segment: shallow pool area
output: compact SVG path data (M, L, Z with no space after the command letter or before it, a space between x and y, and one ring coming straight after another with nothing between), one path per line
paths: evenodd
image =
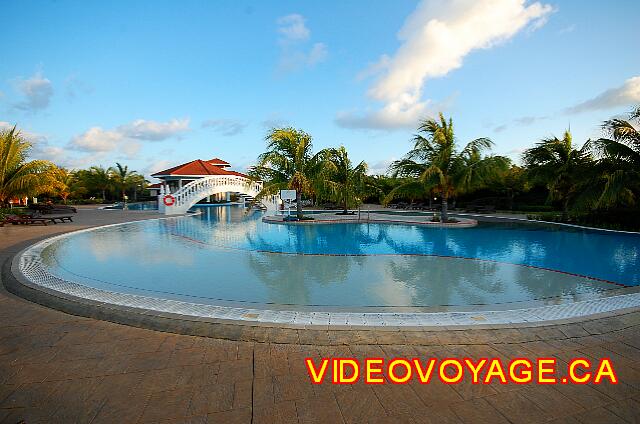
M200 207L200 215L143 221L99 228L58 237L42 249L38 256L47 273L58 279L105 291L200 304L269 309L384 312L489 310L564 304L609 296L640 284L640 236L546 225L502 223L481 223L475 228L427 228L417 225L358 224L291 226L264 223L260 212L246 213L243 208L232 206Z
M145 211L149 211L158 210L158 201L147 201L145 202L120 202L110 205L103 207L103 209L108 210L120 210Z

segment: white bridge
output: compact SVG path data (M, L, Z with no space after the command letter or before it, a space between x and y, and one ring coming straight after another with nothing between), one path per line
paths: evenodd
M158 199L159 211L167 215L183 214L198 202L206 197L219 193L236 192L251 197L256 197L263 187L262 181L256 181L240 176L212 175L192 181L185 185L174 193L169 193L162 185Z

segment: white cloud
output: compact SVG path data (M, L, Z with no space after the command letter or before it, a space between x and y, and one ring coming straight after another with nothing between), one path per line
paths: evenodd
M557 33L560 35L573 32L576 28L577 27L576 24L572 24L570 25L560 29Z
M117 150L129 159L135 158L141 147L139 140L146 141L160 141L175 137L189 130L189 119L173 119L166 122L162 122L143 120L139 119L127 124L121 125L113 129L104 129L98 126L90 128L85 132L72 138L68 145L70 149L86 152L112 152Z
M165 159L161 159L159 160L155 160L149 163L143 170L143 174L149 176L154 173L164 170L176 165L176 162L171 160Z
M33 149L30 155L32 158L48 160L60 167L75 169L81 168L93 165L99 161L105 159L105 154L102 152L84 154L79 156L71 155L68 149L55 145L50 144L48 141L43 141L34 144Z
M509 155L519 155L523 153L528 149L524 147L519 147L521 148L515 148L507 151L506 154Z
M308 42L311 36L311 32L306 26L304 17L298 14L292 14L279 18L277 21L278 26L280 51L280 58L278 66L278 71L282 73L290 72L306 68L311 68L327 59L328 53L328 48L326 44L321 42L316 42L309 48Z
M546 120L550 119L549 116L523 116L513 120L513 124L519 126L529 126L540 121ZM497 133L506 130L510 125L506 124L502 124L494 128L493 131Z
M190 120L188 118L184 119L175 119L165 122L161 122L139 119L127 124L118 127L118 131L127 137L143 140L156 141L164 140L182 133L189 130L189 124Z
M601 110L610 109L623 106L628 106L636 103L640 103L640 76L635 76L625 81L621 86L609 89L586 101L565 109L565 113L572 114L593 110Z
M4 121L0 121L0 130L11 130L15 126L17 131L27 140L33 144L36 143L46 141L47 136L43 134L37 133L22 129L19 125Z
M505 131L508 127L505 123L494 128L493 131L497 133Z
M310 31L305 24L305 18L298 14L292 14L278 18L277 22L278 26L278 31L281 35L281 41L285 43L292 42L303 41L308 39L310 35Z
M429 116L434 116L440 111L448 109L454 103L457 93L439 102L435 102L431 100L427 100L417 103L403 102L392 102L385 104L380 110L367 110L361 113L356 111L341 111L336 114L335 122L340 126L345 128L364 129L391 130L403 128L416 128L419 120Z
M367 67L361 71L356 75L356 80L361 81L371 77L373 77L381 73L388 68L390 61L389 55L383 54L377 62L373 63L369 63Z
M15 108L27 111L35 111L43 109L49 106L50 100L53 95L53 87L50 80L43 76L42 72L38 71L34 76L26 79L19 78L16 82L16 88L21 93L24 98L24 100L15 104Z
M539 121L549 119L549 117L547 116L524 116L517 118L513 121L517 124L523 126L527 126Z
M89 154L79 156L71 155L68 149L52 144L51 144L47 135L18 128L21 135L26 139L32 143L32 148L28 155L32 159L38 159L50 161L61 167L70 168L79 168L88 166L94 164L105 156L103 152L92 152ZM0 121L0 130L5 130L13 128L14 124L4 121Z
M341 111L336 114L335 122L340 126L346 128L376 129L385 130L404 128L415 128L419 119L436 114L439 108L428 107L428 101L417 104L393 102L385 105L380 110L367 111L360 113L356 111Z
M236 135L240 133L246 128L248 124L237 120L229 119L212 119L206 120L202 123L202 128L211 128L218 133L223 136L232 136Z
M368 91L368 97L385 105L377 111L369 112L358 119L363 124L370 124L374 128L415 127L418 119L429 112L429 100L422 100L425 83L430 79L442 77L462 66L464 57L474 50L487 49L506 41L525 28L538 28L552 11L552 7L538 2L526 6L525 0L460 0L456 1L434 0L423 0L407 19L398 36L402 44L392 57L383 55L379 61L371 66L364 74L381 74ZM349 119L345 119L345 113L340 113L336 120L339 125L354 126L353 114L348 114Z
M308 66L313 66L316 64L324 61L328 55L328 49L325 43L315 43L307 56L307 61L306 62Z
M73 74L65 79L65 94L69 100L73 100L80 94L88 94L93 92L93 87L85 82L78 78L77 74Z
M375 162L368 164L368 175L386 175L391 164L396 158L392 158L390 159L386 159Z
M277 128L289 126L291 124L287 120L277 113L272 113L262 122L262 126L267 129Z
M124 139L123 135L117 131L111 130L105 130L100 127L92 127L84 133L74 137L71 141L70 146L76 150L91 152L109 152L115 150Z
M142 147L142 145L138 142L132 141L128 141L123 143L121 149L120 149L122 153L126 159L136 159L138 154Z

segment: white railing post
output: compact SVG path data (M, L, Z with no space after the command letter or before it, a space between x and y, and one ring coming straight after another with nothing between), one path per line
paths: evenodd
M179 189L173 194L176 200L172 207L163 208L165 214L177 214L186 212L192 206L202 198L224 191L229 192L234 191L254 197L262 190L263 183L250 180L250 179L238 176L210 176L195 180L185 185Z

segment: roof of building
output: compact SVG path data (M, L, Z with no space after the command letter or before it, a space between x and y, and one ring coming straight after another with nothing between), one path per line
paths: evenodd
M209 164L225 167L227 167L231 165L227 162L219 158L214 158L207 161Z
M187 176L225 175L233 175L247 177L247 175L234 171L229 171L224 169L220 166L211 164L211 161L204 161L199 159L179 165L169 169L157 172L151 175L155 177L171 175L180 176L180 175ZM218 159L222 163L227 163Z
M147 186L147 189L158 189L165 183L155 183Z

